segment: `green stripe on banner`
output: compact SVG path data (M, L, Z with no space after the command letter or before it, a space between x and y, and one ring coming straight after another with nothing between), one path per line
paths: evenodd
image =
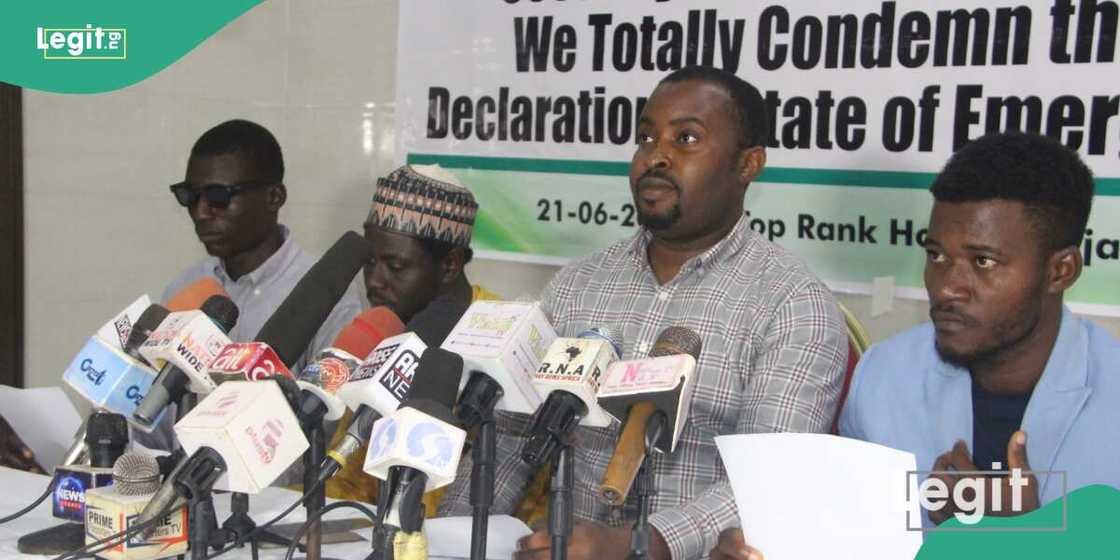
M406 160L411 164L439 164L447 168L582 175L628 176L630 162L473 156L411 153ZM864 170L772 167L766 167L759 178L760 182L795 184L910 189L928 189L936 173ZM1106 196L1120 196L1120 178L1096 177L1096 194Z

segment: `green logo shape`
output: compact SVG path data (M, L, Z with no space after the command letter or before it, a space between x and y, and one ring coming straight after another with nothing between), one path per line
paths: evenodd
M215 0L156 2L135 0L95 1L42 0L38 2L18 2L5 7L5 18L0 18L0 51L5 55L0 61L0 81L30 89L61 93L100 93L124 88L152 76L178 60L227 24L258 4L262 0Z
M1094 485L1081 488L1070 493L1065 500L1056 500L1031 513L1016 517L986 517L973 527L1002 529L996 532L983 531L938 532L928 534L915 560L955 560L963 558L1012 558L1021 559L1084 558L1102 558L1108 556L1104 552L1115 548L1115 513L1120 510L1120 490L1106 485ZM1061 526L1063 506L1067 508L1067 526L1065 531L1014 531L1015 528L1032 528ZM961 525L957 520L949 520L944 526Z

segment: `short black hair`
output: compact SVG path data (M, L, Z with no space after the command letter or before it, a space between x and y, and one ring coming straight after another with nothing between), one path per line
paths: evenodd
M1022 202L1031 216L1036 231L1050 250L1080 245L1084 236L1094 194L1093 174L1078 155L1054 139L1034 133L1006 132L988 134L968 143L949 159L930 189L936 201L955 203L1000 199Z
M721 86L730 96L738 125L738 135L741 148L764 146L769 134L769 121L766 114L762 95L756 87L732 73L722 69L708 66L686 66L671 73L663 78L660 83L670 83L688 81L703 81Z
M464 265L470 262L473 257L473 250L469 247L464 247L443 241L430 238L422 238L418 237L417 240L425 251L436 261L441 261L449 255L452 250L461 247L464 251Z
M191 158L238 154L250 162L261 175L258 180L276 182L284 181L284 164L281 149L274 135L259 124L244 119L234 119L222 123L206 131L195 143L191 151Z

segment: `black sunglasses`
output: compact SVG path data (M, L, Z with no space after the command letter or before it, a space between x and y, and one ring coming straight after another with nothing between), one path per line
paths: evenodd
M190 208L197 204L200 198L204 198L209 206L213 208L224 208L228 207L233 197L238 194L252 190L273 185L275 182L263 181L252 181L234 185L210 184L195 188L186 182L170 185L170 189L181 206Z

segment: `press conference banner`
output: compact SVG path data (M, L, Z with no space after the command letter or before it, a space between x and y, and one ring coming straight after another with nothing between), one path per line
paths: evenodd
M637 123L644 102L661 77L684 65L714 65L736 73L761 89L773 127L768 142L768 166L746 195L751 227L806 259L813 270L841 291L867 292L874 277L893 277L900 296L923 297L924 236L932 201L927 187L953 150L988 131L1019 129L1052 135L1080 153L1096 175L1097 196L1084 245L1085 273L1067 298L1077 310L1120 316L1120 82L1117 78L1115 5L1106 2L957 0L933 3L862 0L830 2L635 0L624 2L543 0L412 0L400 3L396 112L398 157L413 163L438 163L456 171L477 195L481 206L473 245L484 256L524 261L560 263L592 252L635 232L636 218L627 179Z

